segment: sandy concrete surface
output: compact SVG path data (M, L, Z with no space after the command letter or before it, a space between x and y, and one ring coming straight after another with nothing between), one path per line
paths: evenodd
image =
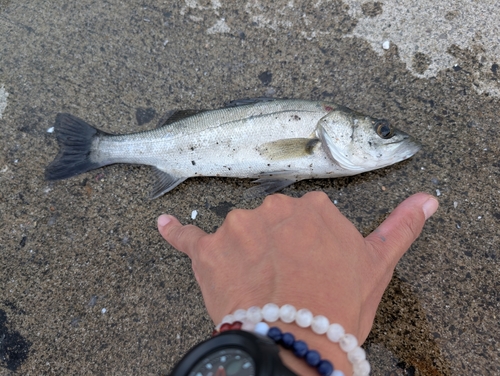
M495 1L418 1L355 2L351 1L239 1L211 0L161 1L82 0L78 1L0 0L0 207L0 375L165 375L187 349L210 335L212 327L190 268L190 260L164 243L156 231L156 216L165 211L211 232L232 208L255 208L262 199L243 200L243 191L252 185L246 180L210 178L190 179L165 196L150 202L147 197L153 183L148 166L114 165L57 183L44 181L44 168L58 152L54 133L49 133L58 112L70 112L109 132L121 133L153 128L167 110L215 108L232 99L264 96L330 100L377 117L386 118L423 142L423 149L413 159L385 169L349 178L297 183L283 192L296 197L312 190L323 190L364 235L374 229L399 202L417 190L437 195L441 206L399 265L384 297L371 334L365 345L375 375L500 375L500 277L499 254L500 221L499 50L499 12Z

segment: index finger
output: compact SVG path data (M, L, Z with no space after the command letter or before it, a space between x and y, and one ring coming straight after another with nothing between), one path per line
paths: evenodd
M191 259L197 250L197 246L200 239L207 234L202 230L196 226L192 225L183 225L173 216L162 214L164 215L159 216L157 223L159 232L165 240L175 248L180 251L187 254Z

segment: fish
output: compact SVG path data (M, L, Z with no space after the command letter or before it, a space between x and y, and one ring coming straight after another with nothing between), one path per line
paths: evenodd
M170 191L189 178L207 176L255 179L256 185L247 190L246 195L252 197L274 193L298 181L309 179L333 178L353 175L385 167L409 158L421 148L421 144L411 136L395 128L388 120L374 118L337 104L321 101L290 99L256 98L233 101L221 108L212 110L181 110L168 112L161 126L150 130L127 134L115 135L97 129L79 118L67 113L59 113L56 117L54 128L60 152L45 169L45 178L50 181L66 179L104 166L119 163L151 165L156 176L150 197L154 199Z

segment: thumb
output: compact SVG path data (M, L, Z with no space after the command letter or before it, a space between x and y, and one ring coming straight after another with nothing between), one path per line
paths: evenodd
M183 225L173 216L162 214L157 221L158 229L163 238L175 248L180 251L186 253L192 260L192 256L197 250L197 246L199 239L208 234L196 226L192 225Z
M365 239L379 255L381 259L385 259L390 267L394 268L398 261L420 234L424 225L426 220L435 213L439 204L436 198L430 195L423 193L418 193L408 198L399 205L380 226Z

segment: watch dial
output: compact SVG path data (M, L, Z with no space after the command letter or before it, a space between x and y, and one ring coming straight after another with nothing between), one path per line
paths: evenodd
M255 364L253 359L245 352L238 349L230 349L218 350L209 354L196 364L190 371L189 376L255 376Z

